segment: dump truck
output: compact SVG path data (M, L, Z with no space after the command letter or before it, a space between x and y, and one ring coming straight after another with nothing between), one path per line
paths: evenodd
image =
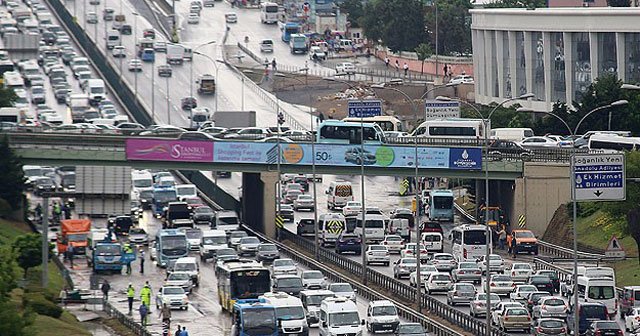
M135 260L136 256L135 249L128 253L126 252L120 243L105 241L96 243L94 247L90 250L90 254L87 259L89 265L96 274L103 272L121 273L123 266Z
M62 220L61 223L60 233L58 234L57 247L59 253L65 253L69 244L74 247L74 255L86 255L88 243L88 239L91 228L91 221L87 219L70 219L68 220Z

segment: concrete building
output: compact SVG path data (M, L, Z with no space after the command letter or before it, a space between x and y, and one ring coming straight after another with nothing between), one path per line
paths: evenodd
M520 104L538 111L550 111L555 101L570 102L579 100L593 79L607 73L614 73L626 83L640 83L640 8L608 8L547 8L531 10L523 9L471 9L472 20L473 61L475 74L475 94L477 102L485 104L502 101L508 98L530 92L535 94L536 98Z

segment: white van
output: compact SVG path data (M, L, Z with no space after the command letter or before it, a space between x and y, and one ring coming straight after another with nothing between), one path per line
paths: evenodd
M308 335L309 329L302 301L298 298L289 294L280 292L268 292L258 297L274 307L276 312L276 317L279 322L279 335Z
M90 103L95 105L101 101L106 98L106 91L104 81L101 79L88 79L86 87L87 94L89 95Z
M583 273L578 275L583 275L584 277L591 278L609 278L613 280L615 282L616 278L614 269L610 267L604 267L601 266L597 267L585 267Z
M222 230L204 230L202 234L201 240L199 246L199 252L201 261L205 261L210 258L212 258L216 250L228 247L226 233Z
M443 235L438 232L426 232L421 234L421 238L422 242L426 248L429 253L443 253Z
M618 309L617 304L617 297L615 285L615 281L608 277L595 278L591 278L584 276L578 276L578 294L581 299L584 299L584 302L592 302L601 303L606 306L610 318L613 319L617 314Z
M184 272L189 273L193 282L195 286L199 286L199 266L195 257L183 257L176 260L171 270L173 272Z
M197 188L192 184L181 184L175 186L177 197L179 200L195 198L197 197Z
M377 300L375 301L370 301L367 311L366 324L367 330L374 334L378 331L395 331L396 327L399 325L400 321L396 307L390 300Z
M334 245L338 237L346 228L346 221L345 217L341 214L337 213L326 213L319 215L317 228L319 237L320 246Z
M120 37L120 32L117 30L112 29L108 33L107 31L106 43L107 49L112 50L115 46L119 46L121 44Z
M353 195L352 186L350 182L342 181L332 181L329 187L326 191L327 197L327 206L330 210L334 210L338 207L342 208L349 201L354 201Z
M364 231L364 239L363 243L374 242L379 242L384 240L386 229L386 219L383 215L375 214L365 214L365 222L363 227L362 219L362 215L358 215L356 221L356 226L354 230L354 233L361 237L363 236L363 229Z
M490 134L491 139L507 140L514 141L521 141L526 138L534 136L534 131L530 128L494 128L496 129L491 129Z
M239 230L240 226L240 221L235 211L231 210L221 210L215 212L213 222L212 229L223 230L226 234L230 234L232 231Z
M361 335L363 331L361 326L365 323L360 318L356 304L350 299L343 297L338 297L334 298L327 298L322 301L320 309L320 313L319 332L320 336L347 335Z

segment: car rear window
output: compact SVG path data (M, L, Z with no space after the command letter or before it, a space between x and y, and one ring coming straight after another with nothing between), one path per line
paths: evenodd
M598 328L609 329L619 329L617 322L611 321L601 321L603 322L598 322L597 325Z
M540 326L548 328L558 328L563 327L563 323L561 321L555 320L543 320L540 322Z
M605 311L606 310L605 306L595 305L591 305L587 306L582 306L581 311L582 315L586 318L607 318Z

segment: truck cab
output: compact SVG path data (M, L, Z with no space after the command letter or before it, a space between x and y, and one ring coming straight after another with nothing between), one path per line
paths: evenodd
M276 313L276 317L279 323L279 335L293 335L308 336L309 332L309 327L306 318L306 316L302 302L299 298L282 292L268 292L258 298L260 299L264 299L266 303L272 305L275 309Z
M275 308L263 300L255 299L244 299L235 301L233 308L233 323L231 331L231 336L276 336L279 334Z
M68 244L74 246L74 254L77 255L87 255L86 254L91 226L91 221L86 219L70 219L70 220L61 220L61 230L57 242L57 248L59 253L63 253L67 251Z

